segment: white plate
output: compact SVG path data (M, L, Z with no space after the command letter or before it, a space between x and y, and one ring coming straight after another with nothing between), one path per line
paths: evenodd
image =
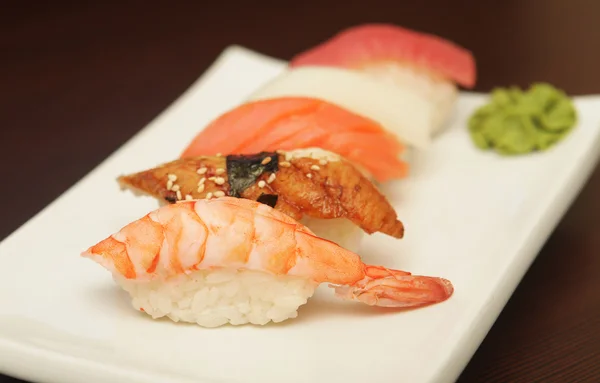
M284 63L233 46L169 109L82 180L0 244L0 372L39 382L172 382L399 382L449 382L455 380L474 352L548 236L578 192L596 162L600 144L600 98L577 98L581 122L574 132L550 152L519 158L506 158L474 149L465 128L465 121L474 108L486 101L483 95L461 94L453 126L426 152L418 153L412 161L412 177L386 188L407 229L405 239L398 241L382 235L370 236L363 246L364 261L422 274L447 277L455 284L455 296L441 304L404 313L383 314L366 306L337 303L325 285L301 311L298 319L267 327L242 326L211 329L152 320L132 309L125 295L114 284L108 272L92 261L78 257L81 251L156 207L156 201L120 191L114 178L119 174L144 169L175 158L203 124L235 105L283 70Z

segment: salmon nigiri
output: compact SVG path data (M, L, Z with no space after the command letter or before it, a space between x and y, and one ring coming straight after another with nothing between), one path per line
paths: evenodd
M315 147L339 154L360 169L380 182L405 177L408 171L408 165L399 157L404 148L402 143L379 124L367 118L355 114L325 101L303 97L283 97L246 103L221 115L194 137L180 157L185 158L221 153L226 154L244 154L268 151L301 149Z
M420 32L389 24L366 24L346 29L324 42L292 58L289 69L251 95L250 100L266 99L275 97L294 96L312 97L328 101L365 117L375 120L408 145L419 148L427 147L436 134L445 127L457 98L459 85L471 89L476 82L476 66L472 53L452 42L437 36Z

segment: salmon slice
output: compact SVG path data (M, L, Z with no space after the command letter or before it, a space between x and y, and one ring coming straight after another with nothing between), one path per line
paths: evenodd
M412 30L394 25L373 23L352 27L340 32L328 40L310 49L295 56L290 62L290 67L309 66L330 66L357 69L364 69L375 64L388 62L403 63L426 70L434 75L451 80L467 88L473 88L476 81L476 67L474 58L471 52L456 44L441 37Z
M408 172L408 165L399 157L405 146L394 136L373 120L360 116L328 102L306 97L283 97L246 103L220 116L194 137L179 158L184 158L221 153L226 154L245 154L263 151L288 150L316 147L337 153L381 182L406 176ZM384 158L386 163L373 161Z

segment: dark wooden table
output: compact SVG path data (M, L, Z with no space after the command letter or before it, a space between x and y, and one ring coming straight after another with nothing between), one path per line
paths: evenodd
M217 6L215 2L124 2L120 5L43 4L4 5L0 17L0 44L2 55L0 77L0 174L4 183L0 190L0 239L5 237L73 184L161 112L207 68L225 46L234 43L285 59L349 25L374 21L391 22L443 35L475 51L480 75L477 90L514 84L526 87L531 81L549 81L573 94L600 93L600 0L482 1L323 1L319 3L295 2L225 2ZM458 381L462 382L600 382L600 171L596 171L570 210L561 222Z

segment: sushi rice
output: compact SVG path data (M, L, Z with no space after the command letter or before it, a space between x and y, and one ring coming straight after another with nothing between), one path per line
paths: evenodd
M143 311L154 319L166 317L175 322L195 323L203 327L219 327L227 324L236 325L250 324L264 325L270 322L276 323L297 317L299 307L307 302L314 293L318 284L308 279L296 276L276 275L261 271L239 270L232 268L221 268L214 270L200 270L175 276L167 281L140 281L129 279L116 275L112 279L131 295L131 304L137 310Z
M363 230L349 220L344 218L326 219L322 219L305 216L300 222L314 232L317 236L333 242L346 249L355 253L359 252L360 246L365 234Z

